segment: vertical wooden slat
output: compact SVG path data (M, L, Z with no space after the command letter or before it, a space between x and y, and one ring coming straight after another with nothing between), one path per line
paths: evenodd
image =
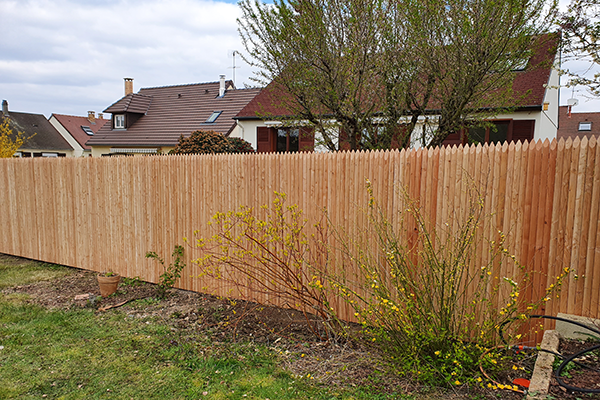
M405 186L410 197L418 202L422 213L445 239L451 237L466 214L472 185L484 196L484 222L479 231L481 243L497 241L500 230L507 235L506 248L535 273L531 291L522 293L525 301L536 301L566 266L572 266L580 278L567 280L560 299L553 299L542 311L552 315L559 311L598 317L600 297L600 233L598 225L600 201L600 150L596 138L587 141L571 140L495 146L480 146L376 152L316 153L277 155L218 155L163 157L133 157L44 160L0 160L0 204L6 212L0 214L0 221L6 232L0 239L0 251L12 254L94 270L112 269L126 275L136 275L155 282L160 272L158 263L144 259L145 251L155 250L170 263L172 250L185 236L193 243L192 231L198 228L201 237L209 235L206 223L215 212L236 209L241 205L256 207L273 202L273 191L284 191L288 197L288 204L298 204L312 225L325 207L335 228L352 236L367 232L365 178L371 180L377 201L393 228L415 241L414 226L401 221L404 202L400 192ZM178 284L184 288L226 295L235 287L222 282L195 278L199 271L189 262L197 252L189 247L188 272ZM514 276L518 273L513 264L504 261L495 265L493 277ZM490 250L481 245L475 252L472 269L489 263ZM353 310L344 301L336 301L340 317L352 319ZM258 300L280 301L266 296L256 296ZM377 246L373 241L369 250L377 255ZM250 292L236 294L251 297ZM358 271L345 271L355 276Z

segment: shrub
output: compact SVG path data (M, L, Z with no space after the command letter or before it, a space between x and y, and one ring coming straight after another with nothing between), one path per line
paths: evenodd
M165 297L168 289L173 287L176 282L181 276L181 271L185 268L186 264L182 259L184 255L184 246L176 245L172 255L174 262L166 266L164 260L155 252L147 252L146 257L157 260L163 268L163 272L159 278L159 282L157 286L157 297L161 299Z
M316 234L310 236L306 231L307 223L297 205L285 205L286 194L276 192L276 197L271 206L263 206L261 211L242 206L239 210L215 214L211 223L215 234L209 238L197 238L195 246L203 252L201 257L192 261L200 266L202 275L226 281L229 285L238 288L238 294L246 299L263 304L276 305L286 304L303 312L309 326L320 340L331 338L337 326L337 320L329 303L329 293L327 282L327 249L323 240L325 228L320 222L316 224ZM321 321L316 321L308 313L316 314ZM266 217L262 218L258 215L264 211Z
M254 153L255 151L250 143L240 138L234 137L228 137L231 149L229 152L234 153Z
M514 320L523 322L558 289L569 270L567 268L545 292L544 298L528 302L521 296L531 284L532 276L504 246L505 238L502 232L498 232L498 241L486 242L481 235L484 218L483 201L476 193L469 193L466 216L434 225L420 212L418 201L410 198L406 192L400 194L405 206L401 210L399 227L395 228L386 214L375 201L371 185L367 182L369 201L366 211L368 224L364 231L353 237L338 233L338 241L342 243L343 263L350 270L359 271L359 279L349 279L343 276L331 276L331 285L338 288L355 311L355 315L373 341L383 348L383 352L400 372L431 384L459 385L475 378L480 360L485 351L494 347L499 343L498 327L505 322ZM501 263L515 263L516 276L498 276ZM486 261L475 259L481 246L489 247L490 254ZM512 333L512 340L520 338L514 326ZM477 261L485 264L476 266Z
M172 150L171 154L203 154L224 153L231 152L231 145L227 138L222 134L212 131L199 131L193 131L189 137L180 136L178 145Z

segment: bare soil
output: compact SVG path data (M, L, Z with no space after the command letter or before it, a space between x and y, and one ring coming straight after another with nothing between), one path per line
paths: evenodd
M156 299L156 285L140 281L126 283L122 280L116 293L106 298L101 298L95 272L75 269L73 273L61 278L6 289L1 292L8 294L21 293L29 295L27 301L51 309L93 308L98 313L120 310L130 316L141 318L155 317L170 325L175 330L200 333L217 341L251 340L269 346L279 354L284 368L297 376L305 376L309 371L314 378L328 384L350 385L354 386L371 384L373 376L377 375L377 386L384 391L392 388L409 392L420 389L384 373L378 353L349 340L319 341L307 322L307 316L294 310L263 306L250 302L226 299L184 290L171 289L163 300ZM12 262L3 258L3 262Z
M1 292L6 294L17 293L29 294L27 301L49 308L67 309L92 308L98 313L121 311L131 317L142 318L155 317L170 325L172 330L209 337L214 341L252 341L266 345L279 354L282 366L296 376L306 376L309 371L314 379L329 385L368 385L380 392L398 391L428 399L488 398L519 399L525 398L522 394L508 391L490 391L480 387L463 388L447 391L422 387L414 382L399 378L387 372L377 349L367 347L362 343L342 338L326 341L319 340L307 322L307 316L295 310L264 306L244 301L225 299L209 295L172 288L163 300L156 299L156 286L142 281L121 282L117 293L106 298L101 298L95 272L73 269L72 273L64 277L6 289ZM581 398L581 394L572 396L554 383L550 392L557 398ZM585 374L570 384L587 387L597 386L599 381L590 382ZM2 255L4 263L18 263L20 259Z
M580 367L570 362L564 370L566 372L560 376L563 382L571 386L584 389L600 390L600 350L595 350L576 360L580 365ZM556 398L573 399L600 399L600 393L589 393L574 391L570 391L564 387L560 386L554 375L550 385L549 393ZM559 353L566 357L570 356L583 350L599 344L599 341L588 341L561 339L559 346Z

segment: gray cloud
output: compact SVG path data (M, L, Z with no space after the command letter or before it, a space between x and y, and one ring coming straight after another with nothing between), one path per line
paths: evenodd
M218 74L232 75L231 59L227 57L228 50L242 48L237 29L238 7L232 3L196 0L175 0L169 1L151 0L142 2L122 0L104 2L64 0L28 0L22 1L0 0L0 98L9 100L11 110L46 114L57 113L84 115L89 110L101 111L123 95L123 77L134 77L136 88L218 80ZM237 84L241 87L251 74L250 66L245 65L236 71Z
M232 77L231 60L228 56L228 50L243 50L237 31L236 18L240 15L235 0L223 1L195 0L149 0L145 1L123 0L0 0L0 99L7 99L12 110L49 115L53 113L84 115L90 110L101 111L120 98L123 93L123 77L134 77L134 88L212 81L217 81L219 73ZM251 84L252 69L237 58L236 85ZM598 111L598 100L586 101L584 88L578 88L575 95L581 99L576 111ZM571 89L561 89L561 101L564 105L571 96ZM561 0L561 8L565 8L569 0Z

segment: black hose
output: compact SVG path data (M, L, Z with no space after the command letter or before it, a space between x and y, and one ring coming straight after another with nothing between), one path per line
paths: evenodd
M578 358L584 354L588 353L600 348L600 344L587 348L564 359L564 360L558 368L555 373L556 380L560 385L568 390L586 393L600 393L600 389L589 389L576 387L569 385L564 382L560 376L560 374L565 366L570 362L574 362L581 366L581 364L573 361ZM591 369L590 366L586 368Z
M600 393L600 389L591 389L575 387L565 383L559 375L568 363L572 362L581 367L589 369L593 369L583 364L580 363L575 360L585 354L600 348L600 344L599 344L580 351L570 356L566 357L552 351L540 348L539 350L553 354L563 359L563 361L555 372L555 377L560 386L561 386L568 390L573 391L587 393ZM579 322L560 317L541 315L531 315L527 317L529 318L550 319L564 322L582 327L599 335L600 337L600 330L589 326ZM503 333L504 326L520 318L515 317L503 322L499 327L499 334L503 343L508 345Z

